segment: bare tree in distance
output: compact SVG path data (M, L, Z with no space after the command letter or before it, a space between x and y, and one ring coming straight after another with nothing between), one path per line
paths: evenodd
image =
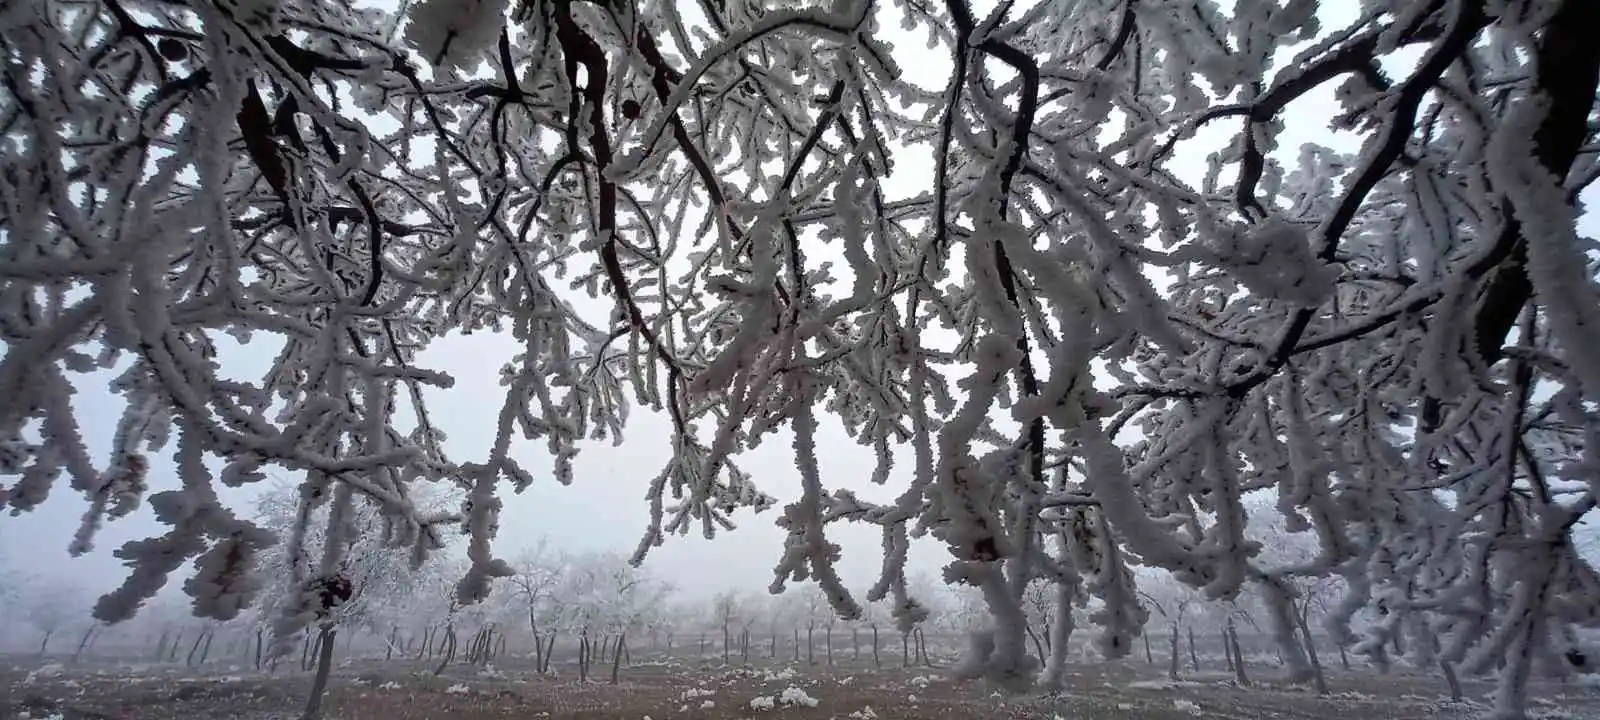
M838 578L834 522L870 523L883 533L884 569L865 600L889 599L902 633L920 620L904 571L910 540L931 535L951 552L943 579L980 589L990 621L959 671L1022 690L1036 680L1022 597L1034 580L1078 584L1096 600L1106 653L1123 654L1144 622L1131 567L1155 567L1223 602L1262 577L1342 577L1348 590L1326 629L1375 658L1408 634L1423 633L1464 673L1498 675L1497 714L1520 716L1532 675L1569 625L1600 623L1600 578L1572 542L1572 529L1595 509L1600 304L1576 200L1600 174L1590 120L1600 79L1600 4L1592 1L1378 0L1354 3L1061 0L987 4L842 0L813 4L419 0L393 12L330 0L43 2L0 9L0 129L0 342L0 503L27 512L63 483L89 507L69 550L89 552L97 529L146 501L167 530L116 550L132 572L94 611L103 622L125 621L186 561L196 563L195 612L220 619L253 601L264 534L219 501L217 489L295 472L301 485L291 545L317 516L331 538L347 533L356 498L378 507L388 546L425 556L451 523L468 537L458 602L475 603L515 570L494 552L501 492L536 481L517 453L537 441L564 484L584 443L621 440L630 412L668 418L672 455L646 489L650 515L635 560L674 534L729 530L734 512L776 504L738 452L782 432L792 449L802 491L776 519L788 533L772 586L814 580L842 618L858 617L862 601ZM415 360L441 336L498 332L519 346L500 366L505 393L486 453L451 457L428 406L454 379ZM894 484L896 499L873 503L820 476L818 428L841 427L878 457L871 480ZM1244 499L1270 494L1292 532L1314 534L1320 552L1297 567L1262 567ZM125 404L108 459L92 457L74 414L74 384L105 371ZM1338 106L1319 115L1348 142L1281 147L1290 114L1327 89ZM172 445L178 488L147 494L150 457ZM449 513L417 507L415 489L450 482L465 496ZM236 374L243 345L273 359L259 376ZM333 577L346 557L332 542L309 576ZM1353 613L1376 606L1394 621L1352 628ZM302 612L278 629L290 634L317 619Z

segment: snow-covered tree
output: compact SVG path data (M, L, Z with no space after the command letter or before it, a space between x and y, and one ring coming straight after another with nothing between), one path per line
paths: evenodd
M733 511L775 504L737 453L781 433L792 449L801 490L776 519L787 532L773 587L814 580L847 619L861 610L838 576L830 524L861 521L882 530L884 571L865 599L890 599L903 632L921 619L904 574L910 539L930 534L950 549L944 580L979 588L991 620L962 669L1017 688L1034 681L1022 598L1039 577L1092 597L1105 652L1122 653L1145 621L1131 567L1156 568L1225 601L1263 578L1340 576L1349 590L1328 628L1345 640L1360 608L1386 613L1356 647L1378 654L1400 626L1427 628L1450 663L1499 676L1498 713L1520 715L1531 674L1566 626L1600 623L1600 580L1570 535L1597 502L1600 295L1577 200L1600 174L1591 118L1600 79L1600 5L1590 0L1237 0L1131 0L726 2L555 0L420 0L387 10L335 0L40 2L0 8L0 203L0 472L11 478L0 499L17 512L36 507L62 478L89 506L71 550L87 551L98 527L146 501L167 532L122 548L133 575L96 608L102 620L126 619L183 562L197 560L196 611L221 618L249 601L262 535L219 501L215 486L259 483L269 467L302 475L293 545L320 507L332 537L347 533L356 496L379 507L389 544L428 552L444 523L460 523L470 539L457 599L474 603L514 570L494 553L501 489L534 482L513 448L539 440L563 483L584 441L620 441L630 411L670 418L672 456L647 487L650 518L636 558L676 533L730 529ZM452 384L447 371L416 366L419 351L446 333L484 331L514 338L494 437L480 457L450 457L426 401ZM817 444L822 424L840 424L879 458L871 480L896 484L894 501L870 502L820 475ZM1243 497L1272 491L1292 531L1314 533L1321 552L1295 568L1263 568ZM73 411L73 384L91 369L114 370L125 407L106 458L92 456ZM419 511L412 490L444 480L466 493L458 512ZM247 341L275 358L260 376L240 377L228 351ZM178 487L143 496L171 435ZM307 574L331 578L345 559L336 541ZM1326 121L1323 144L1296 143L1290 126ZM1337 105L1289 118L1327 89Z

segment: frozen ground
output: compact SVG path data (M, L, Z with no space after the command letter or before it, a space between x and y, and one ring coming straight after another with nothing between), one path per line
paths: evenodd
M1469 703L1450 704L1439 679L1412 675L1334 674L1331 695L1319 698L1306 689L1259 681L1242 689L1220 674L1201 674L1170 684L1153 668L1139 662L1075 667L1069 691L1053 697L1003 697L976 683L952 683L938 670L847 668L726 668L710 663L665 662L626 669L621 684L535 677L516 665L489 670L457 666L440 677L410 663L359 661L338 668L325 703L327 720L450 720L454 719L579 720L734 720L743 718L865 720L1001 718L1052 720L1161 720L1291 718L1326 720L1397 720L1476 717L1489 685L1469 683ZM297 718L310 683L308 673L281 671L273 675L226 668L201 674L168 665L72 668L19 661L0 668L0 719L103 720L290 720ZM1542 720L1600 720L1600 691L1571 683L1540 685L1532 717Z

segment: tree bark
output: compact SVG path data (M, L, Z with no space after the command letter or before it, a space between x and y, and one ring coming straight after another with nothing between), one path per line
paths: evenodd
M1171 626L1170 635L1170 646L1168 676L1170 680L1175 681L1179 680L1179 674L1180 654L1178 628L1176 624Z
M1193 672L1199 672L1198 658L1193 628L1192 626L1187 629L1189 655L1191 660L1191 668Z
M447 626L444 638L440 640L441 649L438 653L443 657L432 673L436 676L440 676L454 658L457 648L458 638L453 626Z
M1310 667L1316 693L1320 696L1328 694L1328 687L1325 676L1310 628L1304 614L1297 613L1296 617L1303 640L1303 644Z
M1026 633L1034 645L1039 661L1042 667L1048 660L1048 655L1045 648L1031 622L1029 622L1024 624Z
M91 625L86 631L77 646L71 659L71 663L77 663L86 650L99 626L97 625Z
M1447 661L1441 660L1439 666L1448 686L1451 696L1451 701L1460 703L1463 699L1463 693L1461 685L1452 664Z
M620 663L625 645L625 630L618 637L613 652L610 683L614 685L619 684Z
M872 632L872 651L874 663L876 668L882 667L879 651L880 644L879 637L879 630L877 625L871 626Z
M1245 663L1236 628L1230 623L1227 630L1228 643L1231 649L1236 680L1240 687L1249 687L1250 683L1246 671Z
M333 659L337 629L332 626L324 626L319 635L318 641L319 649L315 677L302 720L319 720L321 713L321 703L325 693Z
M44 633L38 652L38 656L42 657L46 655L49 643L55 631L51 630Z

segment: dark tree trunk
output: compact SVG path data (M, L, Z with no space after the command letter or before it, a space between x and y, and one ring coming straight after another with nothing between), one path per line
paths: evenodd
M1246 667L1238 637L1237 630L1231 624L1228 628L1228 641L1233 653L1235 675L1238 685L1242 687L1250 687L1250 682L1246 673Z
M1190 626L1187 630L1189 655L1191 660L1191 667L1192 671L1198 673L1199 669L1198 658L1193 628Z
M875 667L880 668L882 667L879 650L880 646L880 639L878 625L871 626L872 634L872 651Z
M447 626L444 637L438 642L441 648L438 654L443 657L432 673L436 676L440 676L454 658L457 650L458 638L453 626Z
M1312 633L1308 625L1305 615L1297 612L1296 617L1299 629L1303 637L1308 660L1311 666L1313 673L1314 688L1319 696L1328 694L1328 687Z
M1170 646L1168 676L1170 680L1175 681L1179 680L1179 674L1180 654L1178 629L1176 625L1172 625L1170 633Z
M1452 665L1447 661L1440 660L1439 666L1448 686L1451 696L1451 700L1458 703L1463 700L1463 693L1462 688L1456 673Z
M83 655L91 642L99 626L93 625L88 628L78 644L71 659L71 663L77 663Z
M621 662L621 658L625 647L625 631L619 634L613 651L610 683L614 685L619 684L619 678Z
M1034 629L1031 622L1025 624L1025 630L1027 635L1033 644L1041 665L1045 664L1048 660L1046 650L1041 641L1038 634Z
M324 626L321 631L318 640L319 649L314 682L301 720L317 720L321 714L321 703L326 690L333 659L337 629L331 626Z

